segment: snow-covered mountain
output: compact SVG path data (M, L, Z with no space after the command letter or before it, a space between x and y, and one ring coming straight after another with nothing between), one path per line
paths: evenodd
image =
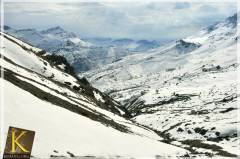
M237 103L240 93L236 90L240 83L237 79L239 68L237 46L239 47L237 29L237 14L225 20L204 29L194 35L167 44L140 55L136 54L124 57L120 60L96 70L88 71L80 76L88 78L91 84L102 91L108 93L111 97L120 102L135 116L133 120L146 126L157 130L164 137L167 142L181 146L190 150L194 153L204 153L210 156L218 155L225 156L234 156L239 155L239 129L239 119L237 115L239 108Z
M123 57L130 54L140 53L160 46L160 42L154 41L149 41L145 40L135 41L131 39L122 39L100 38L87 38L83 39L71 32L69 32L58 26L41 31L34 29L22 29L18 30L7 26L5 26L5 31L10 34L14 36L35 46L45 50L51 53L64 56L77 72L82 72L98 68L106 64L108 64L121 59Z
M103 38L84 38L83 40L91 43L96 46L103 47L108 47L106 48L112 47L116 47L121 48L127 51L133 53L131 52L136 52L136 53L140 52L144 52L152 49L155 48L159 47L161 44L161 42L160 41L152 40L153 41L145 40L136 40L130 39L124 38L126 39L121 39Z
M146 156L155 158L155 156L180 156L185 155L188 151L179 147L161 142L162 138L150 129L126 119L129 115L125 109L110 97L91 86L86 79L81 79L75 76L74 72L71 67L63 57L54 55L47 54L42 50L32 46L8 34L1 32L4 44L1 48L0 52L4 57L0 59L0 65L4 72L4 80L2 77L0 87L3 91L4 101L0 101L4 104L4 126L4 134L6 135L9 126L13 126L36 131L36 135L34 143L32 155L38 158L46 158L62 156L69 157L78 156L115 157L142 157Z
M65 31L65 30L58 26L56 27L50 28L46 30L39 31L35 29L21 29L17 30L7 26L5 26L5 31L12 35L16 36L16 37L25 41L37 47L41 47L46 50L49 51L53 51L57 48L59 48L67 44L68 43L72 43L76 45L79 45L79 47L88 47L92 45L82 40L81 39L81 38L74 34L75 33Z

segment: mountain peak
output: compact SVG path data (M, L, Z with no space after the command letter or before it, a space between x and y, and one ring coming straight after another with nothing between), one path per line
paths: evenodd
M211 25L205 29L209 32L213 32L211 31L215 30L220 26L225 26L229 27L236 28L237 24L237 14L239 13L235 13L234 15L227 18L223 21L222 22L218 22L212 25Z
M131 39L126 38L123 38L114 40L116 42L133 42L133 40Z
M36 32L38 31L34 28L28 28L26 29L21 29L15 31L17 32Z
M227 18L226 21L228 24L233 24L233 27L236 27L237 23L237 13L234 14L234 15Z
M52 27L48 29L41 31L43 34L49 34L49 33L53 34L57 34L65 32L65 30L59 26L54 26L56 27Z
M9 26L5 25L3 27L4 30L8 30L13 29Z

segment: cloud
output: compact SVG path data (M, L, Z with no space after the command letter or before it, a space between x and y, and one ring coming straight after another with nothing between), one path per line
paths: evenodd
M201 5L199 8L199 11L204 12L211 12L218 11L218 7L213 5L209 5L208 3L208 5L204 4L205 5Z
M177 9L185 9L190 8L191 4L190 6L190 3L186 2L178 2L176 3L174 8Z
M137 3L134 1L127 1L123 2L114 0L116 1L99 2L63 3L5 3L5 23L13 27L20 28L32 28L43 29L58 25L70 31L75 32L85 37L103 37L122 38L145 39L177 39L191 34L197 31L201 28L209 25L230 16L236 12L236 3L232 2L215 3L201 2L176 2L140 1Z

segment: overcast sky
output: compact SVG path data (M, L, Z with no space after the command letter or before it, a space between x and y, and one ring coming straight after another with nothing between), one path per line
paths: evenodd
M237 8L236 1L222 2L196 2L195 0L184 2L169 2L145 0L145 2L140 0L128 1L109 0L104 2L100 1L96 2L86 2L72 3L56 3L57 0L52 3L32 3L28 2L20 3L13 2L9 3L5 3L5 24L18 29L21 28L29 28L44 29L56 26L60 26L69 31L75 32L76 33L83 37L100 37L123 38L158 40L173 39L177 39L192 34L200 29L225 18L232 15L237 12Z

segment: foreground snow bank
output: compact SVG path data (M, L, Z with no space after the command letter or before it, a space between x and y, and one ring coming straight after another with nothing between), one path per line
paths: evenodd
M36 136L33 149L33 156L44 158L50 157L50 155L65 156L69 156L69 152L77 156L93 155L96 156L118 156L116 155L125 156L154 156L158 155L163 156L171 156L182 155L186 153L186 150L160 142L159 141L131 134L123 133L94 121L71 112L39 99L27 92L4 80L4 85L0 89L4 88L5 124L5 130L6 132L9 126L24 128L36 131Z

